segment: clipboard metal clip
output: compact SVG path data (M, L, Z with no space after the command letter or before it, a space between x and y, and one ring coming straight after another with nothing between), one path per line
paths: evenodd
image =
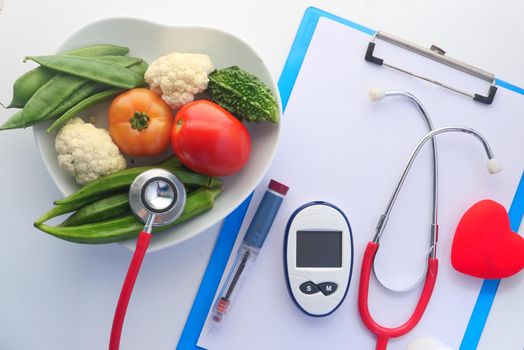
M496 81L494 74L488 72L455 59L445 56L445 51L434 45L429 49L394 36L385 32L379 31L372 38L368 45L365 57L366 61L393 69L434 84L463 95L469 97L478 102L490 105L492 103L497 92ZM472 93L456 88L431 78L417 74L397 66L388 64L383 59L373 55L376 43L374 39L379 39L394 45L408 50L415 53L466 73L473 76L491 83L487 95Z

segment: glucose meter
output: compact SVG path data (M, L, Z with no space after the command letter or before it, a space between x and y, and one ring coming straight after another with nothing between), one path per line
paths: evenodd
M284 266L288 289L292 298L297 306L306 314L317 317L329 315L337 309L345 298L350 284L353 262L353 241L351 228L348 219L340 209L332 204L321 201L314 201L306 204L297 209L291 216L288 222L285 235L284 252Z

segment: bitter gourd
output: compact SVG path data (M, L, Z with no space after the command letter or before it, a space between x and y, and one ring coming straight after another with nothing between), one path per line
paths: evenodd
M212 100L227 110L241 120L258 122L267 121L278 123L279 119L279 111L278 104L270 89L256 76L235 66L213 71L209 76L209 82L208 87Z

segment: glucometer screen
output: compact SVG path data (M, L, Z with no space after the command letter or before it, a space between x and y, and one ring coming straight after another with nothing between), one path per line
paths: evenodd
M342 231L325 231L301 230L297 233L296 267L313 267L327 268L334 267L342 267Z

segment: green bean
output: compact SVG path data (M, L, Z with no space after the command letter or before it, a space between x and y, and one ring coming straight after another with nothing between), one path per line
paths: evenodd
M23 116L24 128L45 119L50 113L61 105L70 96L83 85L89 82L86 79L66 74L58 74L41 87L31 98L27 103L23 110Z
M76 90L58 107L47 116L43 117L35 118L31 121L24 120L22 110L18 111L1 126L0 127L0 131L12 129L23 128L30 126L42 120L47 120L59 117L64 122L66 122L69 117L60 117L62 115L68 114L73 115L82 111L84 107L87 108L97 103L90 98L94 98L97 94L100 102L102 102L103 98L102 94L107 87L106 85L93 82L88 82ZM140 63L131 65L129 69L138 74L143 76L148 67L147 63L141 61ZM55 130L60 126L53 124L48 130L48 132ZM77 109L74 111L68 112L73 109ZM91 95L94 91L96 95ZM88 102L89 99L89 106L87 106Z
M79 57L63 55L55 55L51 56L31 56L24 58L27 60L32 60L43 66L80 77L99 82L112 86L130 89L144 84L144 78L141 76L119 65L106 63L91 57Z
M0 131L5 130L15 129L25 127L22 125L25 125L23 118L23 110L19 110L10 117L4 124L0 126Z
M76 192L69 196L63 199L53 202L58 205L77 202L105 193L128 189L135 178L141 173L146 170L157 167L163 168L173 173L186 185L195 185L210 188L218 186L222 184L221 180L205 175L195 173L191 171L167 165L163 164L164 165L139 167L126 169L100 178L92 182L85 185Z
M97 83L88 81L81 86L77 89L69 96L57 107L46 116L42 120L49 120L58 118L66 112L77 104L95 94L106 87L102 84Z
M102 91L91 96L90 96L71 108L56 120L53 123L46 131L49 133L57 131L67 123L70 119L74 117L79 113L85 110L98 104L106 101L126 90L117 88Z
M99 89L97 93L93 95L89 93L83 98L69 98L67 102L74 101L75 105L68 103L66 107L71 107L66 110L62 109L60 112L54 111L49 119L60 117L46 130L49 133L56 131L64 125L70 119L86 109L106 101L111 98L124 91L124 89L114 88L107 90ZM148 67L147 63L142 60L137 64L133 64L128 68L132 71L143 76ZM80 90L86 89L83 87L73 94L74 95ZM96 84L98 83L91 82L88 84Z
M57 119L53 123L47 130L48 134L49 133L57 131L67 123L71 118L75 117L79 113L86 109L108 100L115 96L124 91L124 89L116 88L111 89L99 92L81 101L77 104L68 110Z
M127 56L106 55L104 56L93 57L92 59L98 61L108 64L113 64L124 67L130 67L138 64L144 61L140 58Z
M55 76L40 88L33 96L24 109L17 112L12 116L0 127L0 131L10 129L25 128L45 119L51 113L55 110L59 109L61 104L65 103L66 99L87 84L83 79L67 75L60 74ZM68 93L66 98L60 97Z
M105 85L93 82L86 82L65 99L62 103L46 116L40 114L35 117L31 117L28 121L28 118L23 118L23 109L14 114L5 124L0 127L0 131L9 129L24 128L35 124L41 121L53 119L62 115L62 114L92 95L107 87ZM58 84L58 80L54 82Z
M144 61L142 60L140 63L130 66L129 69L130 70L139 75L143 77L148 68L148 64ZM146 86L145 80L143 86Z
M107 88L106 85L65 74L60 74L55 76L37 91L26 105L24 109L23 116L17 113L6 122L0 129L1 130L20 128L25 128L43 120L47 120L57 118L93 94ZM142 59L124 56L101 56L96 59L107 61L127 67L133 72L138 73L142 76L147 68L147 64Z
M93 202L82 207L59 225L62 226L75 226L98 222L119 217L125 214L130 214L131 210L129 204L129 196L127 192L125 193L119 193Z
M56 71L43 67L37 67L25 73L16 80L13 86L13 96L11 101L6 108L23 108L36 91L48 81L57 74Z
M106 85L92 81L88 81L67 98L62 104L45 117L46 120L50 119L54 119L59 117L73 107L94 94L110 88ZM139 58L123 56L100 56L95 59L108 63L112 63L127 67L136 72L139 72L143 69L131 68L132 67L139 67L143 62L143 60Z
M92 45L64 52L63 54L75 56L90 57L108 55L116 55L121 56L125 55L129 52L129 48L125 47L107 44L95 44L97 45Z
M132 215L128 215L123 217L85 225L75 226L59 226L55 227L42 224L34 224L38 229L56 237L72 242L88 244L97 244L108 243L136 238L143 227L143 223ZM161 227L155 228L156 231L164 230L186 221L212 208L216 197L224 190L221 188L215 188L211 189L203 189L192 193L188 196L183 213L179 218L172 223Z
M37 67L25 73L16 80L13 86L13 97L7 108L23 108L36 91L55 75L58 73L56 71L43 67ZM63 53L67 55L93 57L91 56L114 55L125 55L129 50L129 48L111 45L93 45Z

